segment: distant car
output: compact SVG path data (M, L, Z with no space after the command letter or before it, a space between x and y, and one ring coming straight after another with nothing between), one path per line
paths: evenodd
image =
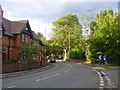
M50 63L56 63L56 59L53 57L50 58Z

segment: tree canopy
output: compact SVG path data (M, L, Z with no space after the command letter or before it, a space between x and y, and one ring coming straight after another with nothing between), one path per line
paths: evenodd
M117 56L120 56L120 35L119 37L120 33L120 29L118 27L118 14L113 12L111 9L107 9L109 10L100 11L100 13L96 15L96 21L91 22L90 26L91 32L91 34L87 40L87 48L88 46L86 54L87 55L87 59L90 60L90 59L94 61L97 57L96 51L97 52L102 52L104 56L105 54L109 56L109 58L111 61L112 62L117 62L117 61L119 57Z
M79 24L79 20L76 15L75 15L71 13L67 13L69 14L65 14L65 15L60 17L60 18L53 22L53 27L54 25L53 32L54 34L52 38L50 39L55 43L53 44L58 45L60 46L68 51L69 48L75 48L79 47L82 42L83 38L82 33L82 27L80 23Z

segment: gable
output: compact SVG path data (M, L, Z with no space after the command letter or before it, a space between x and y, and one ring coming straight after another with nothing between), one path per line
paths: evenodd
M27 23L27 20L22 20L20 21L12 21L12 26L11 24L12 32L13 34L17 34L21 33L24 27Z
M8 19L3 18L2 23L2 27L5 27L3 28L4 30L4 34L6 35L13 36L11 28L11 21L7 20Z

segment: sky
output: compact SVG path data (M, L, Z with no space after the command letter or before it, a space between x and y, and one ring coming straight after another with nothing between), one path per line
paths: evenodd
M102 10L106 10L110 8L114 11L117 12L118 12L118 1L120 0L101 0L98 2L95 1L97 0L61 0L63 1L59 0L60 1L56 0L57 1L53 0L0 0L0 5L2 5L2 8L4 12L4 18L8 19L12 21L23 20L29 20L30 25L32 30L36 32L34 33L41 32L48 40L52 27L52 22L56 20L61 16L65 15L67 13L72 13L77 15L79 19L82 15L93 15L97 14Z

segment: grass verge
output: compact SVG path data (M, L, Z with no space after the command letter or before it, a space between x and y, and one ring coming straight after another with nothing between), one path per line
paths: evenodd
M108 65L104 65L100 67L103 67L101 68L110 69L120 69L120 66Z

